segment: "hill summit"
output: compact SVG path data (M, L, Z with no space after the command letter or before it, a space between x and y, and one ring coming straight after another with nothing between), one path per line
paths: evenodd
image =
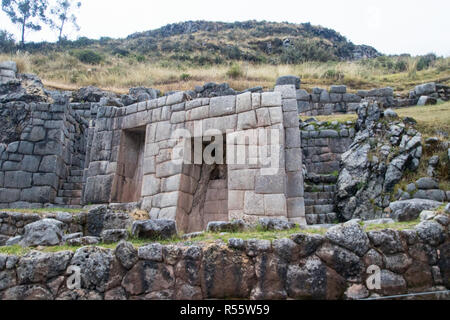
M306 61L331 61L354 60L377 57L381 55L375 48L364 45L356 45L334 30L319 26L314 26L309 23L296 24L284 22L280 23L261 21L250 21L229 23L221 22L197 21L189 21L180 23L170 24L158 29L132 34L122 41L124 49L137 50L144 54L157 51L164 55L177 60L211 63L220 63L227 60L236 60L277 64L282 63L298 63Z

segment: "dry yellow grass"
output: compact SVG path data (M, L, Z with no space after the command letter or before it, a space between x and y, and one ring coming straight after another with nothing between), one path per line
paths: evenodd
M436 131L441 131L450 133L450 102L446 102L435 106L413 107L403 108L395 110L400 118L409 117L414 118L418 123L418 127L425 136L429 136L436 135ZM343 114L341 115L317 116L316 118L320 121L332 121L336 120L340 122L353 121L357 119L357 114Z
M241 90L260 85L266 88L272 88L277 78L283 75L299 75L302 79L302 87L309 90L315 87L324 87L339 83L348 85L350 91L388 86L393 87L397 92L409 90L417 84L432 81L443 80L449 84L450 76L450 59L445 59L439 66L423 71L417 72L412 75L408 71L388 75L384 69L378 69L355 62L333 62L327 63L309 62L297 65L279 65L240 63L242 76L234 80L227 75L230 67L226 65L219 65L199 67L186 65L182 63L155 61L138 62L135 58L128 58L112 56L107 56L101 64L95 66L81 63L77 58L67 52L54 52L46 54L37 54L19 53L12 56L0 53L0 60L13 60L17 62L20 72L28 72L37 74L49 87L60 89L75 89L85 86L91 85L121 93L127 92L130 87L141 86L158 88L164 92L176 90L191 90L197 85L202 85L206 82L227 83L236 90ZM335 75L330 78L329 74Z

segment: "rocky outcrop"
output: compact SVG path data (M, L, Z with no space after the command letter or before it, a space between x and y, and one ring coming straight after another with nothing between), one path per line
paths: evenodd
M0 300L24 299L37 300L146 300L255 299L362 299L381 295L386 296L423 291L434 291L450 289L450 277L448 223L436 216L433 220L424 221L414 229L401 231L385 230L365 232L359 223L354 221L330 229L324 236L301 233L273 241L230 239L228 245L224 243L184 245L163 245L154 243L135 249L131 243L122 242L113 250L96 247L82 247L75 252L67 251L53 253L31 252L21 257L0 255ZM368 286L369 267L379 267L380 287ZM80 286L76 286L77 270L79 271Z
M422 154L421 134L411 125L405 123L397 118L385 118L377 103L363 103L358 110L357 133L354 141L350 148L342 157L341 169L337 184L337 196L336 200L339 216L343 221L358 218L369 220L383 217L383 210L388 207L390 202L390 195L393 191L395 186L401 179L406 169L413 171L417 170Z

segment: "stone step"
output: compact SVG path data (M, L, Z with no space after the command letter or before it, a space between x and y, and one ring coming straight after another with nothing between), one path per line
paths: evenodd
M305 206L305 210L306 214L327 214L331 212L334 212L335 207L334 204L330 204L326 205L319 205Z
M82 183L83 181L83 176L72 176L74 175L67 177L67 182L70 183Z
M307 221L308 225L325 224L331 224L336 223L337 219L337 214L333 212L330 213L324 214L306 214L306 223Z
M83 188L83 184L81 183L65 183L64 182L62 190L82 190Z
M305 206L309 206L324 205L334 205L334 199L311 199L305 198Z
M84 170L80 169L71 169L70 171L70 175L73 176L83 176L83 174Z
M79 198L81 198L82 194L82 190L59 190L58 193L58 197Z
M338 179L339 178L335 175L331 174L320 174L322 175L314 174L308 174L305 180L306 182L310 182L312 184L336 184Z
M306 192L304 193L304 197L305 199L318 200L329 200L327 199L333 200L335 196L335 193L333 192Z
M336 192L337 188L336 185L332 184L329 185L325 184L306 184L305 182L305 192Z

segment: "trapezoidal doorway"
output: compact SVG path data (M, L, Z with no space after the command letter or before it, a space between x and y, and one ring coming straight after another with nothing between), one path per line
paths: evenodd
M226 144L224 135L222 145L223 159L221 158L219 163L205 164L184 164L181 185L190 187L188 188L182 188L184 192L188 192L189 203L181 203L181 213L177 217L177 221L179 228L187 233L205 230L209 222L214 221L228 221L228 167L226 164ZM202 152L206 149L207 143L203 145ZM191 150L194 150L193 140L189 142L193 145ZM213 156L215 157L214 151Z
M122 131L118 158L116 175L112 191L112 202L119 203L124 203L137 202L141 200L141 193L143 177L143 164L145 147L146 127L141 127Z

